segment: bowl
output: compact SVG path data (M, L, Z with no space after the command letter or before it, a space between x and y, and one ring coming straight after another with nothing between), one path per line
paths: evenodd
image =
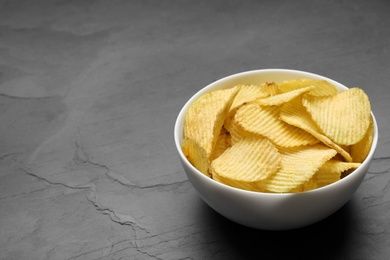
M183 127L185 114L192 102L205 93L220 89L229 88L239 84L258 84L264 82L279 82L285 80L304 78L326 80L332 83L341 91L348 89L344 85L326 77L308 72L286 69L264 69L244 72L228 76L212 83L203 88L189 99L178 114L174 129L174 139L180 160L188 179L201 198L214 210L225 217L239 224L253 228L265 230L287 230L301 228L323 220L338 210L350 199L361 184L371 164L378 140L378 132L377 123L373 114L374 130L374 136L372 146L367 157L357 169L347 176L336 182L326 186L305 192L297 193L266 193L249 191L236 188L218 182L205 175L198 170L188 161L181 148L183 137Z

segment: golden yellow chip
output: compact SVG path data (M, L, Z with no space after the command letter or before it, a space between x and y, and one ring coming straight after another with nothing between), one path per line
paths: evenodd
M362 164L358 163L353 163L340 161L333 158L332 159L324 163L318 171L313 175L311 179L294 189L290 190L290 192L302 192L311 190L325 186L335 182L341 179L343 174L350 170L358 168Z
M354 162L358 162L360 163L364 161L370 151L372 145L374 134L374 127L372 117L370 117L370 124L368 130L362 140L357 143L353 145L351 145L351 154Z
M318 188L317 178L315 173L308 181L300 185L295 188L290 190L289 192L292 193L302 192L312 190Z
M229 128L229 125L231 121L234 117L236 111L237 111L238 107L245 103L250 102L258 98L262 98L271 95L267 87L255 85L251 84L253 85L240 85L238 86L240 89L235 98L230 108L229 113L225 121L225 127Z
M328 185L337 181L340 180L341 176L342 173L348 170L357 168L362 164L358 163L345 162L334 160L333 159L324 163L324 165L315 173L315 177L317 182L317 187L322 187Z
M249 138L249 137L241 140L228 149L221 155L211 163L211 169L212 175L217 174L224 178L240 181L253 182L265 179L276 172L279 168L281 159L277 149L267 138Z
M183 140L182 145L182 150L184 154L192 165L194 165L198 170L207 175L210 176L209 169L210 162L209 162L208 158L209 156L206 151L205 148L200 146L200 144L193 139L185 137Z
M370 124L371 108L369 100L367 96L363 90L359 88L351 88L336 95L324 97L318 97L310 95L303 95L302 102L307 109L313 119L324 133L327 136L339 145L351 145L360 141L366 133Z
M264 192L264 190L261 190L256 183L257 182L250 182L240 181L223 177L214 172L212 176L213 179L224 184L237 188L246 190L260 192Z
M268 96L273 96L279 94L283 93L282 92L278 85L274 82L266 82L261 85L261 87L263 92L268 93Z
M331 148L335 149L339 153L344 157L346 161L351 162L352 158L349 153L326 136L325 136L321 130L312 119L310 115L302 104L302 99L295 99L290 102L285 104L281 107L280 114L280 119L285 122L292 125L302 129L313 135L315 137L320 141Z
M319 142L319 140L307 132L301 129L286 123L279 119L280 106L266 106L262 107L255 103L249 103L240 107L236 112L234 120L244 129L249 132L269 138L276 145L284 147L289 147L303 145L314 144Z
M182 148L189 161L199 170L209 176L209 170L210 158L231 105L240 88L235 86L234 88L219 90L208 93L200 97L191 104L186 114L184 122L184 138Z
M262 181L257 183L260 188L272 192L280 193L289 192L310 180L312 177L324 163L332 158L338 152L322 144L286 148L279 148L279 152L281 155L281 168L274 174Z
M308 86L308 87L301 88L284 93L272 96L265 98L260 98L256 99L256 103L262 106L271 106L280 105L292 100L296 98L304 93L314 89L316 87L312 86Z
M295 80L290 80L284 81L278 84L282 92L287 92L298 89L303 88L310 86L316 87L312 90L308 93L315 96L327 96L336 95L338 92L336 86L329 82L325 80L305 79L293 79Z
M255 138L263 138L263 136L261 135L250 132L245 129L233 118L233 120L230 120L228 125L226 125L226 127L230 135L231 146L238 142L242 139L246 137Z
M263 98L269 96L270 94L267 89L261 86L255 85L239 85L240 89L233 102L231 106L230 111L240 106L245 103L247 103L259 98Z
M221 131L217 139L217 141L212 153L210 160L211 161L219 157L227 148L231 147L231 137L228 131L223 127L222 127Z

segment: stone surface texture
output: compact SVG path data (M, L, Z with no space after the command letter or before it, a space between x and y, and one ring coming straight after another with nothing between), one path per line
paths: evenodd
M289 259L293 256L307 259L387 259L390 254L390 113L390 0L362 1L312 1L308 0L286 1L221 1L166 1L38 0L34 1L0 0L0 259L88 259L253 259L256 255L268 259ZM352 199L336 213L319 223L297 230L274 232L250 229L231 222L216 213L203 202L189 183L181 166L174 146L173 129L177 114L188 98L201 88L219 78L242 71L265 68L282 68L303 70L327 76L350 87L359 86L369 95L379 127L379 145L367 177Z

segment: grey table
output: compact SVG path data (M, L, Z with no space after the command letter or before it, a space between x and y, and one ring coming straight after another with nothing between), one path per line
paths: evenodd
M390 1L279 1L120 1L0 1L0 259L251 259L257 257L267 259L289 259L293 256L308 259L386 259L390 253L390 195L389 190L390 120ZM351 87L360 86L369 95L379 127L379 145L369 172L361 187L346 205L327 219L306 228L276 232L256 230L235 224L216 213L201 200L188 181L178 159L173 140L173 127L177 114L188 98L201 88L215 80L233 73L263 68L282 68L303 70L324 75Z

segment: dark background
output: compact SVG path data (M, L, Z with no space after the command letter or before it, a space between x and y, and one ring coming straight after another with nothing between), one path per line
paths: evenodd
M98 1L92 0L70 1L1 1L0 9L0 259L250 259L255 258L278 259L386 259L390 253L389 132L390 90L390 2L386 0L362 1L280 1L192 1ZM280 68L304 70L331 78L349 87L361 87L369 96L379 127L379 145L367 177L352 199L340 210L325 220L311 226L297 230L272 232L251 229L233 223L217 214L202 201L188 181L181 166L174 146L173 129L177 114L186 101L201 88L219 78L242 71L267 68Z

